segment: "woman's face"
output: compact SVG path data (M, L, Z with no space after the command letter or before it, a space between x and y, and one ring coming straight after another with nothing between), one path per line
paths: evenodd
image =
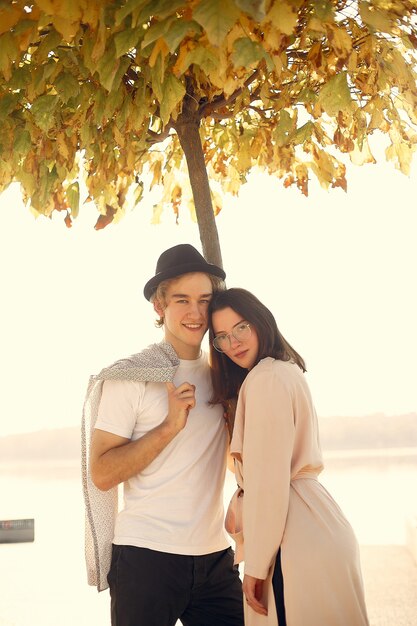
M256 329L230 307L216 311L212 315L212 324L215 337L220 339L222 350L232 361L241 367L247 369L251 369L256 363L259 350L259 342ZM248 330L247 323L250 329Z

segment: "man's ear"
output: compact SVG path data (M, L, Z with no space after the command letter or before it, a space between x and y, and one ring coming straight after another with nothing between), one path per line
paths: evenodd
M159 316L161 318L165 317L164 316L164 309L161 304L159 300L155 299L153 303L153 306L155 311Z

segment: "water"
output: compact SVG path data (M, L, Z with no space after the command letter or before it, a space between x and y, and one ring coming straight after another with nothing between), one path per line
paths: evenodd
M49 466L36 465L16 470L0 468L0 519L35 517L35 542L31 544L0 544L0 626L110 626L108 591L99 593L93 588L87 586L84 565L83 542L83 507L78 468L74 465ZM381 458L362 460L353 458L329 460L321 480L340 505L354 528L361 545L400 545L405 543L405 517L415 511L415 494L417 475L417 461ZM224 497L227 502L234 489L234 478L229 473Z

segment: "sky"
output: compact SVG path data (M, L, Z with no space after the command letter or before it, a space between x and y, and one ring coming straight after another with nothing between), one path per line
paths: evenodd
M254 292L273 312L282 333L306 361L308 378L319 417L379 414L395 415L417 411L417 309L416 286L417 254L417 169L408 178L382 160L377 165L351 166L348 171L348 193L338 189L326 191L314 184L307 199L296 189L285 189L275 177L252 175L237 197L227 196L217 221L228 287L243 287ZM155 314L141 292L146 281L154 274L157 258L164 249L178 243L191 243L201 250L197 225L191 221L187 208L181 209L179 226L170 210L164 211L160 225L152 224L152 206L157 196L151 194L119 222L97 233L93 227L98 215L92 203L84 205L72 229L66 229L61 216L36 219L23 205L17 187L9 187L0 197L0 247L1 283L0 332L1 356L0 435L79 425L84 395L89 376L112 362L162 338L161 330L154 328Z

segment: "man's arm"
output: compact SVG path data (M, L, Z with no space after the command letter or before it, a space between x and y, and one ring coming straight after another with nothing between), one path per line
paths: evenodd
M171 383L166 383L168 395L168 415L162 423L135 441L101 430L95 429L92 436L90 456L90 462L91 474L93 482L98 489L106 491L144 470L165 448L186 425L189 412L195 405L195 387L188 383L184 383L177 388Z

